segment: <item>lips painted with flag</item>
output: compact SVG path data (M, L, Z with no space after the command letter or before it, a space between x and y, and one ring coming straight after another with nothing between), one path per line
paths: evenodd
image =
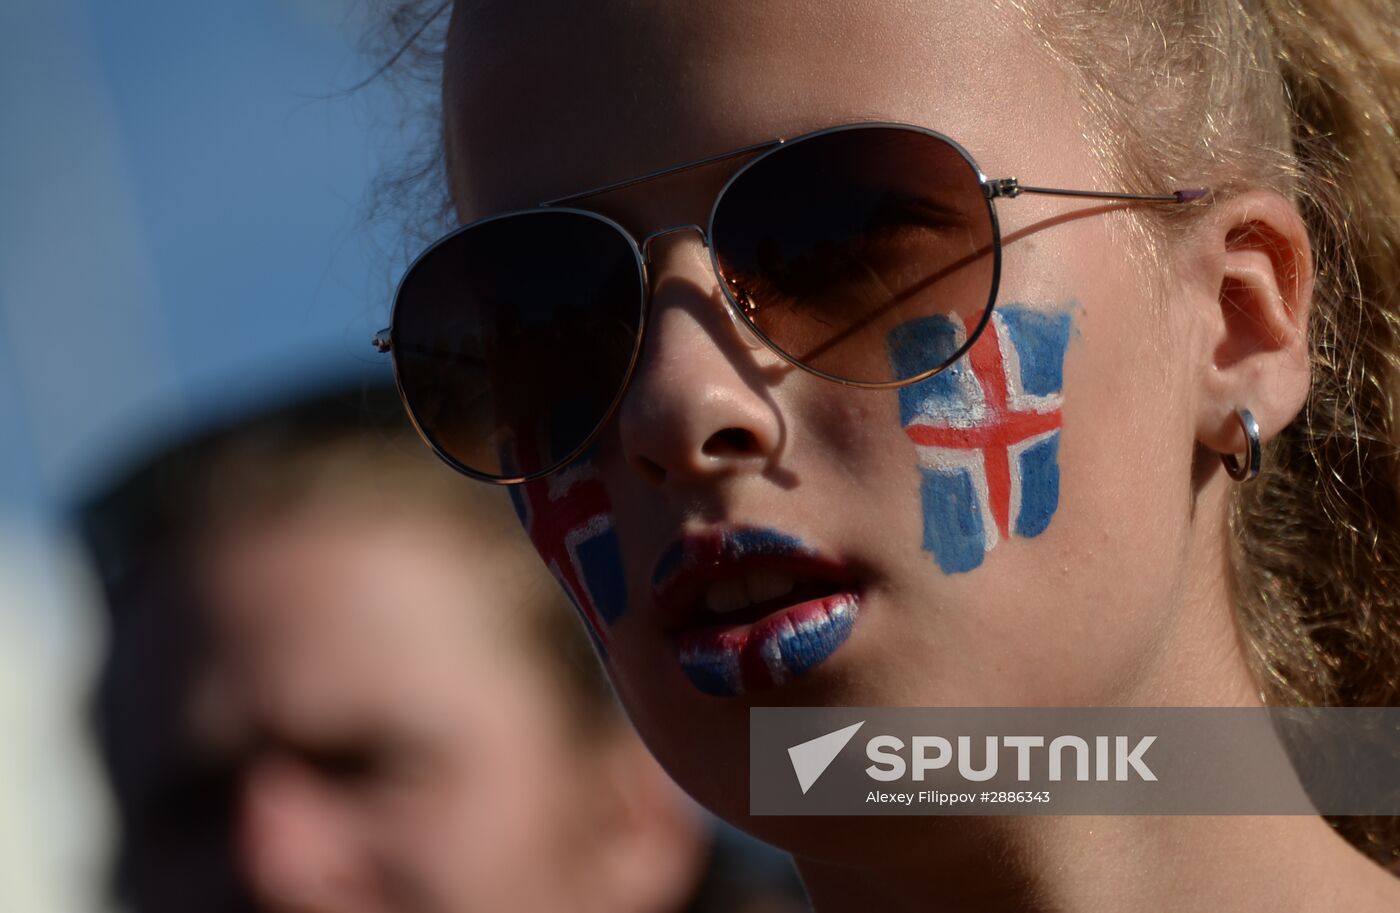
M1046 529L1058 506L1059 484L1058 450L1062 423L1063 362L1070 335L1070 314L1008 305L995 310L988 326L969 351L943 373L899 390L902 423L918 454L924 521L924 545L945 573L965 572L980 566L989 550L1010 536L1035 537ZM892 366L903 375L913 373L932 356L946 358L962 346L979 319L941 316L924 317L897 327L887 338Z

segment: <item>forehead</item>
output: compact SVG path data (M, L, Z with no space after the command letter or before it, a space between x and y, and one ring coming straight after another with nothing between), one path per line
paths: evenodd
M500 648L516 638L507 613L498 610L516 583L461 526L425 511L394 514L349 505L342 507L310 507L246 529L235 530L211 542L203 569L216 650L225 668L258 709L289 731L314 729L356 714L423 715L470 693L497 672L491 658L513 653Z
M824 0L817 2L714 0L699 3L592 0L587 3L537 0L530 2L457 3L450 29L443 88L449 167L455 200L463 220L560 196L743 145L850 121L885 120L912 122L947 133L965 144L988 173L1027 158L1019 147L1038 148L1057 129L1073 140L1080 133L1068 83L1014 11L984 0Z

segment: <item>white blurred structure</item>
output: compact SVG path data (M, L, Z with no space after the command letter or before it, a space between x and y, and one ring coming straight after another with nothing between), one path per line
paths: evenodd
M106 909L106 875L112 828L106 795L86 728L88 693L100 647L101 627L95 588L73 546L56 534L54 515L75 474L91 466L123 415L172 384L155 291L115 119L82 3L72 0L7 0L0 24L0 119L7 125L0 184L0 416L5 428L0 481L0 910L9 913L89 913Z
M0 910L17 913L86 913L106 909L105 877L111 830L110 814L85 723L87 692L96 664L100 632L94 583L74 551L56 542L39 542L32 532L0 527L0 735Z

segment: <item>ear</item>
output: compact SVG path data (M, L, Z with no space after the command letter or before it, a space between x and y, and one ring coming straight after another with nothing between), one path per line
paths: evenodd
M1249 409L1258 423L1262 440L1268 441L1294 419L1305 402L1311 380L1307 328L1315 277L1308 231L1295 205L1276 192L1259 190L1246 192L1217 202L1193 235L1191 246L1201 282L1192 283L1204 346L1197 395L1197 438L1200 444L1219 453L1244 453L1245 439L1235 409Z

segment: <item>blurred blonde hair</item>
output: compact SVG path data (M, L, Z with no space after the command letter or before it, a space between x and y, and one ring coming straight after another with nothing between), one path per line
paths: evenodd
M1240 623L1251 648L1254 670L1271 703L1307 705L1400 705L1400 228L1400 5L1391 0L1012 0L1051 52L1068 63L1101 130L1094 139L1106 167L1130 188L1208 186L1226 194L1249 187L1269 187L1295 201L1311 233L1318 274L1310 320L1311 390L1302 412L1266 449L1264 471L1254 484L1235 487L1232 513L1234 590ZM1338 819L1333 825L1383 865L1400 862L1400 823L1393 819ZM1137 223L1158 258L1187 212Z

